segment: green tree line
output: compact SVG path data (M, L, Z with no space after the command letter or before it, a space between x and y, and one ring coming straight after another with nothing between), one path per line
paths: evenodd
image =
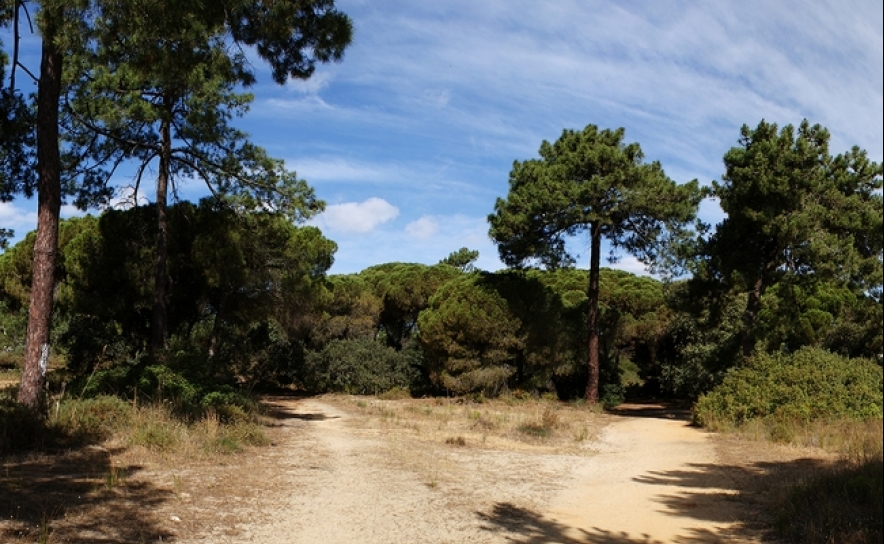
M263 2L236 0L170 6L158 0L5 1L0 8L0 24L10 29L14 43L2 50L0 199L38 195L38 229L0 256L0 309L4 357L23 367L19 401L35 408L43 391L49 357L55 355L64 371L58 375L76 391L175 396L189 410L221 390L234 396L257 386L292 385L308 390L375 393L398 388L417 394L493 395L515 389L613 403L628 393L696 397L760 353L794 353L807 345L847 357L882 358L882 168L857 147L833 156L826 128L806 122L781 127L766 121L741 128L737 145L723 154L723 176L709 185L671 180L660 163L646 160L639 144L627 142L624 129L565 130L556 142L542 142L537 157L513 163L508 193L494 204L489 231L508 270L490 273L476 269L477 252L462 247L435 265L383 263L351 275L328 276L336 245L315 228L298 226L324 206L308 185L231 125L253 98L245 90L257 77L242 50L251 46L270 67L274 81L310 77L316 63L340 60L352 36L352 22L328 0ZM134 165L136 197L148 171L156 171L154 204L60 222L58 209L64 199L84 208L108 203L115 172L123 165ZM646 264L659 280L601 267L602 240ZM40 68L31 70L20 63L17 43L31 20L43 43ZM203 180L211 197L198 203L168 201L180 179ZM696 209L705 197L719 201L726 217L716 226L699 223ZM575 239L589 246L587 269L576 269ZM20 90L22 73L37 82L33 97Z

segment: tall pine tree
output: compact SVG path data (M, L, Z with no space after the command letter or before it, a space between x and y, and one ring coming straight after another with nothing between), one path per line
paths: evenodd
M590 270L588 290L588 361L589 377L585 398L594 404L599 399L599 280L601 240L606 237L614 247L622 248L649 264L659 262L667 241L680 234L684 225L693 220L702 194L695 181L680 186L666 176L660 164L643 162L643 154L638 143L623 144L624 130L600 130L593 124L581 131L565 130L556 143L543 142L539 150L540 158L514 163L510 176L508 198L497 200L494 214L489 216L491 237L497 242L501 258L509 267L535 263L552 268L572 264L576 261L566 248L567 238L588 232L590 243Z

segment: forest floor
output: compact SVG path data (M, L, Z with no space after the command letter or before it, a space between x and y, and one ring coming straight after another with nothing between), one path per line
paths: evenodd
M522 421L503 406L430 399L381 400L361 397L329 396L313 398L270 397L267 433L273 444L242 453L186 462L110 444L76 451L6 460L1 468L0 543L117 543L132 542L310 544L365 543L467 543L566 544L749 543L770 541L771 499L789 480L829 462L826 454L709 433L691 426L687 410L652 404L628 404L606 414L583 408L534 408L534 419Z

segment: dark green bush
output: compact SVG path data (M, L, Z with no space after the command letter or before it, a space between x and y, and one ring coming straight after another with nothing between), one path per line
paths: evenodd
M720 385L699 398L694 408L695 421L703 426L740 425L752 419L805 422L821 419L865 419L882 417L882 367L873 361L866 359L851 359L817 348L806 347L792 354L758 354L743 366L729 371Z
M221 386L218 390L212 391L205 395L202 399L200 403L204 411L215 413L223 422L229 422L242 421L248 419L248 415L254 412L256 408L256 404L252 399L230 386Z
M91 437L96 440L104 439L110 436L112 432L127 425L131 419L132 409L131 405L119 397L102 395L92 398L63 400L59 405L55 417L55 424L71 435Z
M98 442L110 436L114 431L127 425L131 418L132 408L125 400L111 396L103 396L87 399L67 399L51 406L49 418L44 414L29 410L15 401L14 389L0 390L0 454L18 452L47 450L72 447L79 445Z
M379 394L395 388L410 389L420 375L419 370L412 363L412 359L405 350L398 352L394 349L368 339L332 340L324 349L318 352L308 352L300 377L305 387L310 391L316 393L336 392L352 394Z

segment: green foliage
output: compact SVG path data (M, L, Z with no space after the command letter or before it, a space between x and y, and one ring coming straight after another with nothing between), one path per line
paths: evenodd
M170 355L180 360L179 367L189 366L190 375L205 383L225 382L236 373L251 384L291 373L288 366L297 360L298 342L309 335L315 305L324 297L324 273L331 264L335 245L313 227L297 228L276 214L238 214L205 201L197 207L185 202L169 209L171 228L169 269L175 280L169 294L168 323L175 333L170 341ZM80 377L137 359L147 350L152 302L151 288L154 222L152 205L125 211L107 211L90 230L84 231L64 247L65 282L60 290L59 313L65 316L66 326L61 329L61 344L67 349L69 370Z
M132 406L117 396L100 395L93 398L78 399L59 402L58 409L54 416L54 423L72 434L92 437L94 439L101 440L110 437L113 433L131 424Z
M859 296L876 292L879 305L882 282L882 251L884 244L881 165L870 161L865 152L855 147L847 153L832 158L828 151L829 132L824 128L804 120L797 129L789 124L778 131L777 125L761 121L755 130L743 125L739 147L732 148L724 157L726 172L721 182L715 182L713 192L727 215L707 244L705 250L711 276L729 288L748 293L741 334L743 355L750 355L764 330L756 328L764 307L763 297L769 288L782 282L779 295L787 300L820 290L815 284L824 282ZM796 326L792 333L794 342L812 345L827 316L800 306L796 309L805 315L788 316Z
M566 250L566 237L589 231L593 224L614 244L652 264L664 248L661 244L669 236L681 234L680 225L693 219L701 196L696 181L679 186L665 175L659 163L643 163L643 154L638 143L624 144L624 129L600 130L594 125L588 125L583 131L565 130L554 144L544 141L539 152L541 158L514 163L510 178L510 190L506 200L498 199L494 214L489 216L492 238L497 241L502 261L516 267L532 260L552 268L573 263L575 259Z
M399 351L368 339L354 339L352 340L332 340L319 352L308 352L300 377L307 390L315 393L336 392L352 394L379 394L396 389L410 389L419 379L419 363L408 350Z
M656 382L657 392L668 397L695 399L719 384L727 369L733 366L739 350L739 334L742 328L741 318L745 305L745 296L734 293L711 292L696 276L689 281L674 282L665 287L666 306L672 310L672 315L657 345L657 356L660 372Z
M255 82L254 70L240 46L254 46L258 56L270 63L276 82L283 83L288 76L305 79L311 75L317 62L339 61L353 34L349 17L335 10L333 0L304 2L282 1L269 4L247 0L228 0L206 3L170 3L157 0L106 0L92 5L89 19L80 28L81 39L66 60L66 101L70 114L64 120L70 152L66 158L69 169L78 172L81 188L104 191L115 168L121 161L136 161L139 181L148 163L159 160L159 178L174 185L176 179L201 179L214 194L238 210L274 209L294 220L305 218L323 208L306 183L248 140L248 135L230 126L230 119L244 115L253 96L237 91ZM93 194L79 190L77 203L86 206ZM165 188L158 198L165 205Z
M458 395L482 391L494 397L505 387L508 379L515 373L517 352L524 344L524 339L520 334L521 322L510 312L505 298L478 277L465 276L445 284L430 300L430 307L420 314L418 326L421 332L420 338L425 351L431 381L438 387Z
M337 275L328 278L327 287L329 294L321 303L322 314L311 330L311 344L320 347L334 339L354 339L361 338L372 339L377 335L382 309L382 300L374 292L374 288L359 275Z
M383 338L389 346L399 349L413 336L419 315L429 304L430 299L440 287L450 280L462 274L459 270L447 265L428 266L419 264L397 263L391 263L367 268L359 275L374 288L375 294L382 300L383 306L380 316L380 325Z
M456 268L466 273L474 272L476 269L474 265L479 256L479 252L475 250L470 250L464 247L450 254L439 262L439 264L445 264Z
M554 144L544 141L539 152L541 158L514 163L509 182L510 189L506 200L498 198L494 214L489 216L490 235L497 243L501 259L509 266L520 267L537 264L550 268L572 265L576 260L567 249L567 239L586 232L590 239L590 275L587 293L588 373L587 400L598 401L600 372L598 338L599 287L597 281L600 265L601 239L606 237L615 248L625 249L657 271L667 271L675 261L676 249L689 237L684 225L693 220L703 193L695 181L679 186L667 177L659 163L643 164L643 154L638 143L623 144L624 130L600 130L594 125L589 125L582 131L565 130Z
M774 424L778 422L808 422L820 419L850 418L855 419L881 418L884 399L882 367L873 361L865 359L849 359L818 348L804 348L792 354L757 354L742 367L730 370L720 385L708 393L701 396L694 407L694 416L697 423L715 428L720 427L739 426L753 419L767 420Z

